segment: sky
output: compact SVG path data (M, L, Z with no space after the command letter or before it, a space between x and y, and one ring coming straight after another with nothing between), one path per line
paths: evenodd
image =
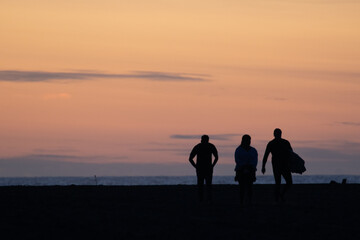
M200 135L208 134L219 151L219 161L213 175L233 175L234 163L233 155L244 133L252 136L252 145L259 153L259 170L267 142L272 140L274 128L281 128L285 139L289 140L294 150L305 160L308 174L360 174L360 2L355 0L245 0L241 1L229 0L134 0L130 1L114 0L33 0L1 0L0 16L0 176L9 177L54 176L176 176L196 174L187 159L193 146L200 142ZM271 164L267 163L267 175L271 174Z

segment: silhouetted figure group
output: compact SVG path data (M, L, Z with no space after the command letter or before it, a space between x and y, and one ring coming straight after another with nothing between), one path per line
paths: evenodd
M284 194L291 188L292 182L292 177L290 168L292 148L289 142L281 137L283 132L277 127L274 131L274 139L270 141L267 145L263 159L262 168L261 170L264 175L266 171L265 167L270 152L272 156L272 165L275 182L275 197L276 201L280 200L284 201ZM211 203L212 199L212 185L213 169L218 160L218 153L216 147L209 142L209 136L204 134L201 138L201 143L197 144L192 150L190 154L189 161L196 170L199 200L202 202L204 198L204 180L206 184L206 200ZM240 197L240 202L243 206L245 198L251 205L252 195L252 188L253 184L256 180L256 175L258 159L258 154L256 149L251 146L251 137L243 134L241 144L236 148L234 156L236 165L235 170L236 174L234 179L239 183ZM285 179L286 185L282 190L281 188L281 175ZM193 160L196 155L196 162Z

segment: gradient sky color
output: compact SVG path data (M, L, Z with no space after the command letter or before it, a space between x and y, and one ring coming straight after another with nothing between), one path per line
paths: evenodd
M208 134L219 151L220 159L214 175L233 175L234 162L233 154L243 134L250 134L261 161L267 141L272 139L273 128L280 127L283 131L283 137L290 141L295 151L305 159L309 174L360 174L360 2L351 0L299 0L291 1L269 0L222 1L216 0L157 0L151 1L141 0L123 1L113 0L31 1L19 0L15 1L3 0L0 9L0 176L27 176L158 175L190 175L194 173L187 156L202 134ZM271 173L270 163L267 174Z

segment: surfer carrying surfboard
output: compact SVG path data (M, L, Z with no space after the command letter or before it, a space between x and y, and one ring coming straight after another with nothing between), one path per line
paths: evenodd
M292 177L290 167L290 163L292 148L289 141L281 137L282 133L281 129L277 128L274 131L274 139L270 141L267 145L263 159L262 168L263 175L266 171L265 167L268 157L271 152L272 156L272 165L275 182L275 198L277 202L279 199L284 200L284 194L291 188L292 184ZM284 178L286 183L284 187L281 192L281 175Z

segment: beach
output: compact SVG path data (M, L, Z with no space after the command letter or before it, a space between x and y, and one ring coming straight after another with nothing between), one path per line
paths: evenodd
M360 201L360 184L295 184L284 202L275 202L273 195L273 185L262 184L254 186L253 204L242 206L239 203L238 185L213 185L213 203L199 203L197 196L197 188L193 185L147 186L22 186L0 187L0 197L1 215L0 234L7 239L308 239L360 239L359 225Z

